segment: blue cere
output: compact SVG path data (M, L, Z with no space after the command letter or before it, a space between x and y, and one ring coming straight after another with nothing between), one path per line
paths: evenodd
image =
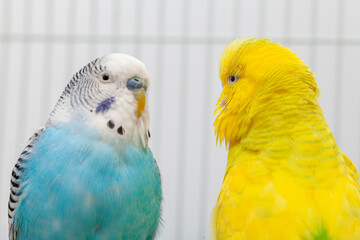
M127 83L126 87L130 90L135 91L133 90L138 90L142 88L145 88L146 86L144 81L139 78L133 77L135 78L130 78L127 82Z

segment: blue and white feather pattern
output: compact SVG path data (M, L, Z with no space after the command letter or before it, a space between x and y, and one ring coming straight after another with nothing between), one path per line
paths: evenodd
M154 239L160 222L162 195L160 173L151 151L148 146L149 130L149 113L146 98L146 93L149 83L148 73L143 63L131 56L120 54L111 54L92 62L79 71L70 82L60 98L45 127L33 136L15 166L12 174L9 207L9 239Z

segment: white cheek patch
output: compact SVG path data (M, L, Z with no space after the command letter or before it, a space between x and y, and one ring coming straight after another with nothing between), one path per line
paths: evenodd
M142 145L147 145L148 134L149 128L147 119L149 118L145 114L139 120L136 115L137 107L137 102L132 94L124 94L120 97L115 97L113 102L108 110L104 112L98 112L97 114L95 110L89 112L87 118L91 125L98 129L103 137L103 140L108 141L112 141L118 139L122 139L126 141L135 142L141 142Z
M97 113L93 111L91 115L90 113L89 119L94 126L98 129L105 133L118 136L124 138L129 135L133 135L134 131L136 118L135 114L136 110L136 102L128 101L131 99L126 99L126 97L120 97L122 98L117 97L111 105L111 106L108 110L104 112L99 112Z

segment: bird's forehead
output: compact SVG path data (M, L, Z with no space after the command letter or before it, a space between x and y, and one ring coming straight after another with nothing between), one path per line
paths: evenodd
M149 77L149 76L148 72L144 63L143 63L139 60L131 56L126 54L117 53L113 53L111 54L105 55L101 60L101 65L103 65L108 72L114 75L127 78L136 77L142 78L144 80L148 81Z

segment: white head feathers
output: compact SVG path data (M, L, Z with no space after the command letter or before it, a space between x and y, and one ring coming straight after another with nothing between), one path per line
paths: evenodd
M149 111L146 97L146 93L149 86L149 75L145 66L142 62L135 58L125 54L114 53L95 60L84 67L78 72L73 77L65 89L53 111L46 125L48 127L60 123L64 123L79 119L99 130L105 141L113 141L113 139L122 139L141 144L146 147L150 135L149 128Z

